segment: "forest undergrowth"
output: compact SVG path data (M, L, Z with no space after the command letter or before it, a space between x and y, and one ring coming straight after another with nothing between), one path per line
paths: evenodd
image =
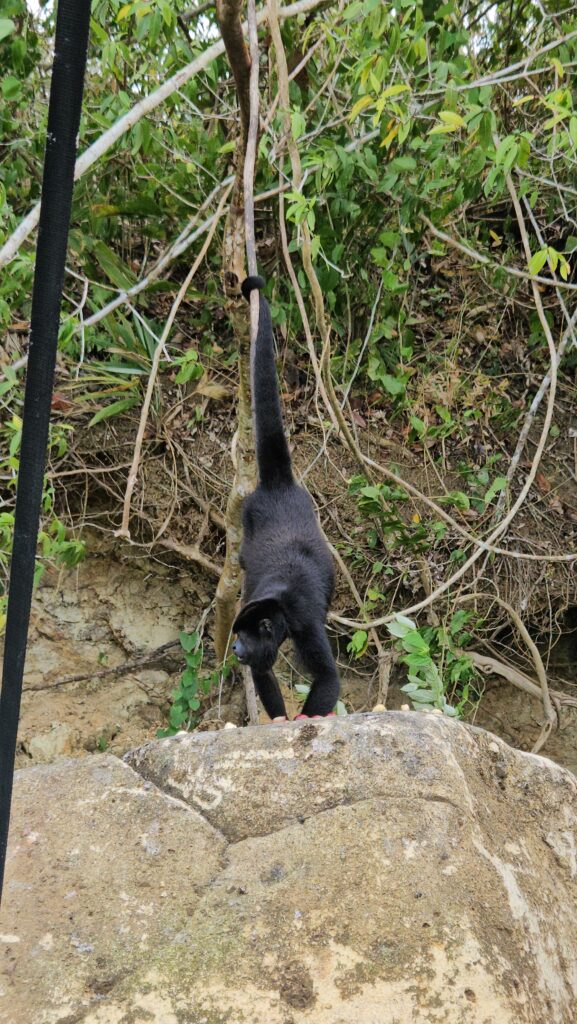
M574 334L577 251L575 78L577 22L571 4L382 2L324 3L306 0L279 9L273 0L260 8L260 129L255 190L256 252L276 322L283 407L296 470L312 495L337 562L338 582L330 623L341 665L375 677L375 703L385 703L391 667L401 665L408 702L466 716L478 705L487 674L505 679L543 704L540 747L576 695L547 673L548 653L568 628L567 612L577 604L577 441ZM237 424L239 322L245 317L231 274L244 85L234 82L219 34L235 33L245 8L232 0L194 9L180 2L96 0L58 364L38 566L77 564L89 529L117 534L163 561L180 560L219 585L231 542L229 497L239 456ZM1 559L5 571L11 543L33 256L34 205L38 198L52 11L33 17L22 0L5 0L0 25L0 268L2 455ZM218 690L213 609L199 609L197 640L183 640L189 675L173 705L169 727L195 726Z

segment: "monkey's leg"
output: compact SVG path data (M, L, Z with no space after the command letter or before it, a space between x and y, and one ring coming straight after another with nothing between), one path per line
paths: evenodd
M305 668L312 677L312 683L310 691L302 711L303 715L310 717L317 715L326 716L332 712L338 700L340 689L340 682L334 657L323 625L311 626L309 631L292 636L299 655Z
M258 694L267 713L271 719L286 717L286 710L284 700L282 696L278 682L272 669L266 672L260 673L251 668L253 678Z

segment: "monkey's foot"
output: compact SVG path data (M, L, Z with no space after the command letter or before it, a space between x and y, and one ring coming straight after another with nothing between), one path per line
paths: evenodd
M337 712L331 711L324 716L318 715L309 716L305 714L299 714L295 716L294 721L304 719L308 720L309 719L320 719L326 717L335 717Z
M288 722L289 720L287 716L277 716L271 720L271 724L281 724L285 722Z

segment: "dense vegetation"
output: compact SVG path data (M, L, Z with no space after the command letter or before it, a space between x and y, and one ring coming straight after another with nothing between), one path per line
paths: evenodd
M261 128L255 185L258 254L279 328L282 386L295 460L315 499L342 570L334 625L345 634L341 657L380 663L383 697L387 651L395 642L409 668L412 701L465 712L479 687L477 671L492 654L507 668L494 634L512 616L549 635L560 611L576 601L571 554L577 551L574 438L574 337L577 231L577 120L576 101L577 18L570 2L415 2L301 0L281 22L290 80L290 130L304 173L295 183L278 92L277 59L266 24L260 31ZM131 511L132 541L183 558L216 580L220 572L236 391L236 348L223 292L221 247L238 127L237 97L225 54L204 55L221 39L212 3L192 7L183 0L94 0L89 63L79 153L87 155L76 187L39 561L74 563L83 556L87 528L117 529L146 385L172 303L208 232L215 233L164 343ZM53 22L51 3L33 15L22 0L0 0L0 301L3 507L0 522L3 567L10 549L35 233L14 234L39 199ZM200 635L187 645L192 675L171 724L182 724L207 698L198 675ZM308 238L330 325L329 353L302 258ZM540 656L533 650L526 665L534 685L542 685ZM328 403L320 379L321 348L328 363ZM380 621L419 605L409 620ZM335 429L335 399L348 428ZM304 305L286 271L290 257ZM463 603L464 593L491 595Z

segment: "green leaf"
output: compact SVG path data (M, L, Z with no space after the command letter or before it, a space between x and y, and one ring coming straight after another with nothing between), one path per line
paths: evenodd
M129 269L115 252L111 249L102 241L98 240L94 246L94 256L107 277L117 287L122 290L130 288L136 281L136 277Z
M183 725L187 718L187 712L177 705L173 705L170 710L169 715L169 720L170 724L173 728L178 729Z
M470 507L470 501L467 495L461 491L453 491L448 494L439 498L439 503L442 504L452 505L461 510L468 510Z
M8 101L16 99L19 95L21 91L21 83L19 79L12 75L8 75L3 79L1 88L3 97Z
M352 636L347 648L350 654L354 654L357 658L362 656L366 649L368 641L368 633L364 630L358 630Z
M492 119L490 111L485 111L481 118L478 134L479 134L479 141L484 151L486 152L492 147Z
M449 717L459 717L459 711L455 708L450 705L445 701L442 707L443 714Z
M421 704L430 704L434 703L435 697L431 690L416 687L414 690L408 690L409 686L413 687L413 684L407 684L400 688L409 693L411 700L412 700Z
M507 154L516 143L514 136L507 136L499 142L495 154L495 164L498 166L502 164Z
M423 656L429 654L429 646L418 631L406 634L402 641L402 645L405 651L411 654L415 653Z
M406 386L404 381L385 373L380 375L379 380L387 392L392 396L396 396L404 393L406 389Z
M12 19L8 18L0 18L0 41L4 39L16 31L16 24Z
M426 431L426 425L424 421L417 416L411 415L410 420L411 425L421 439Z
M380 233L379 239L384 246L391 249L399 244L401 237L400 233L390 230L385 230Z
M540 250L533 255L529 263L529 273L532 275L537 275L547 262L548 252L547 248Z
M430 136L432 135L445 134L453 133L459 129L459 125L444 124L443 124L432 127L427 134Z
M352 20L358 16L363 11L364 5L360 0L354 0L356 1L346 7L343 14L343 20L347 22Z
M388 165L389 170L396 171L410 171L415 170L417 166L417 162L413 157L407 156L398 156Z
M111 217L121 215L131 215L141 217L154 216L158 216L160 212L158 201L149 196L143 195L132 198L128 198L116 204L102 203L94 204L91 208L91 212L98 217Z
M449 631L452 637L459 633L467 622L470 616L470 613L460 608L453 616L449 625Z
M130 397L118 400L106 406L98 411L89 422L88 426L91 427L104 420L124 412L138 404L139 398L138 394Z
M117 22L121 21L129 16L137 5L138 4L132 3L127 3L122 6L118 12L117 17Z
M175 382L179 384L185 383L191 380L199 379L204 374L204 368L200 364L190 361L182 366L175 378Z
M410 85L402 83L398 83L388 87L380 94L380 99L385 99L390 97L395 96L407 91L411 91Z
M560 268L560 273L563 280L567 281L570 271L570 265L562 254L559 254Z
M561 80L564 76L565 70L563 66L558 58L552 57L550 63L557 73Z
M439 119L445 124L450 126L455 129L462 128L465 124L464 119L458 114L449 110L439 111Z
M547 259L550 269L554 274L558 265L559 257L557 251L553 248L550 245L547 249Z
M353 120L363 110L374 103L373 97L369 95L365 95L355 102L352 108L349 116L349 120Z
M303 114L300 110L294 110L290 116L291 128L292 134L295 140L299 139L304 133L306 129L306 120Z
M507 478L499 475L494 481L486 493L484 499L486 503L490 503L498 493L504 490L507 486Z
M188 654L197 648L199 641L199 636L198 632L189 633L182 631L179 634L179 639L182 649Z

